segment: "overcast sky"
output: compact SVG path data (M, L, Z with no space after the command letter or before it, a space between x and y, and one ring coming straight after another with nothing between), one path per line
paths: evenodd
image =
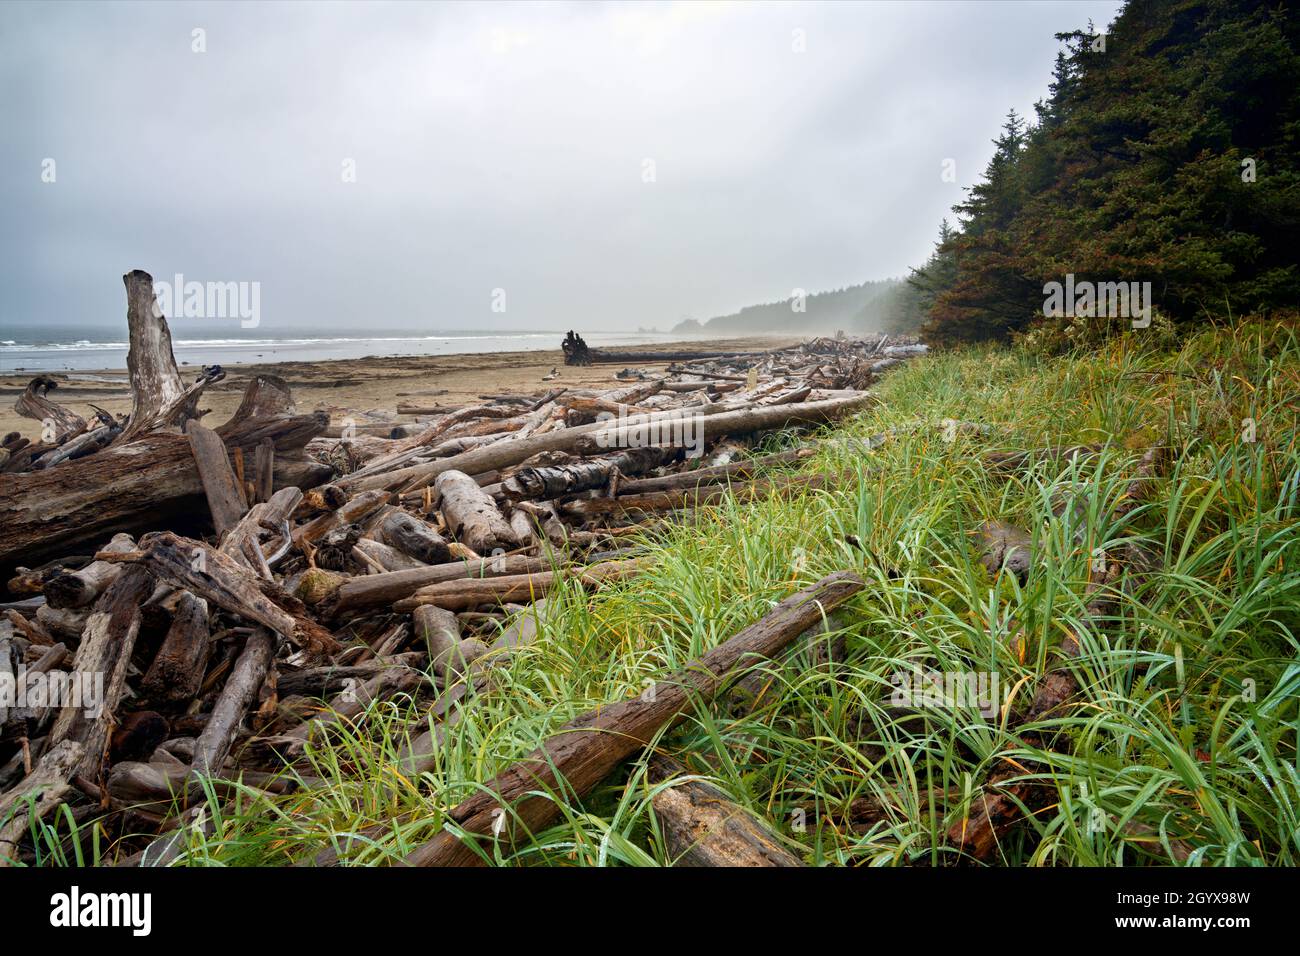
M262 331L283 327L361 328L666 329L686 315L704 318L751 304L903 273L928 255L942 217L980 174L1008 107L1026 113L1046 94L1059 31L1109 23L1116 0L1053 3L597 4L314 3L0 5L0 290L0 323L120 323L126 310L120 275L137 267L161 277L260 282ZM957 183L941 180L942 163L954 159ZM496 289L504 290L505 313L492 311Z

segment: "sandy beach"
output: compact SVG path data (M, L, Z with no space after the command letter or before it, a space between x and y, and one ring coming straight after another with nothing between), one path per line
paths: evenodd
M491 394L540 392L555 387L613 388L620 382L615 377L625 364L603 364L586 367L565 367L561 349L423 356L370 357L340 360L227 365L225 379L205 392L201 407L212 410L204 420L209 425L221 424L234 411L251 376L270 373L281 377L290 385L299 412L327 411L336 425L348 412L376 412L386 417L395 413L398 404L443 405L464 403ZM89 418L92 404L119 415L130 412L131 402L125 368L90 371L47 373L60 384L49 397ZM797 337L758 337L700 340L600 350L612 353L646 351L706 352L772 349L797 342ZM0 434L16 431L35 439L39 432L38 422L18 416L12 405L35 373L17 372L0 375ZM198 370L191 365L181 368L182 377L189 382ZM667 363L635 363L642 370L663 369ZM403 416L402 420L413 421L417 416ZM555 370L555 379L543 380Z

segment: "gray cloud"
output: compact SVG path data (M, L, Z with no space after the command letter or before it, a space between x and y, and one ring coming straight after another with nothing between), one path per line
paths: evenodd
M261 282L263 327L630 328L728 312L746 304L903 273L928 255L939 221L983 167L1006 109L1025 111L1046 94L1058 31L1109 22L1117 0L1053 3L597 4L6 4L0 7L0 198L6 221L0 253L0 324L116 322L124 312L120 276L126 270ZM940 182L940 163L955 159L959 183ZM490 312L492 289L506 289L507 313ZM56 161L57 182L41 182L41 162ZM342 183L343 160L356 160L356 183ZM191 51L195 28L206 30L206 53ZM806 38L806 53L792 51L796 29ZM654 162L655 182L642 181L645 160Z

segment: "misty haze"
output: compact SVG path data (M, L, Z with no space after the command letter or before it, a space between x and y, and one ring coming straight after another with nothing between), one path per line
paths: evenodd
M448 945L457 928L530 952L557 928L569 950L619 947L646 922L661 949L741 927L860 926L822 913L870 913L870 929L933 926L949 941L1075 938L1091 929L1247 929L1285 907L1271 870L1300 865L1300 261L1300 17L1287 0L1133 0L845 2L122 2L0 3L0 898L14 926L156 936L179 952L212 923L237 947L347 948L340 926L373 946ZM712 874L701 894L680 869L836 869L785 894ZM471 867L530 870L524 890L431 872ZM580 884L550 868L618 870ZM359 880L360 867L394 867L384 885ZM531 904L543 918L499 922ZM854 900L822 895L833 878Z

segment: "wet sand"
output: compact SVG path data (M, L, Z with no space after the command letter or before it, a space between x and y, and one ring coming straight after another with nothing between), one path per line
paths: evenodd
M386 419L395 415L398 404L451 405L474 401L483 395L540 393L555 387L586 388L614 388L622 384L615 374L626 366L648 371L664 369L668 363L604 364L585 367L565 367L561 350L426 356L378 357L312 362L288 362L226 366L227 378L206 390L199 406L212 410L203 420L210 426L219 425L234 412L250 377L257 374L277 374L290 385L298 412L327 411L336 425L348 413L373 412ZM131 400L125 368L105 370L49 373L60 384L49 397L88 418L92 414L91 403L118 415L130 412ZM599 350L610 353L648 351L701 352L767 350L795 343L796 337L761 337L703 340ZM12 404L35 374L30 372L0 374L0 434L16 431L36 440L40 424L17 415ZM188 383L199 370L193 366L181 366L182 378ZM401 415L402 421L414 421L418 416Z

